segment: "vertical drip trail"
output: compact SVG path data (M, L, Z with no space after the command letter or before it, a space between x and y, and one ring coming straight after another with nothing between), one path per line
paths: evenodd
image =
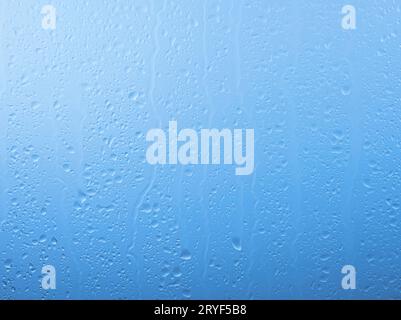
M150 83L148 92L150 104L154 118L157 118L159 127L161 127L161 119L157 110L155 102L156 74L156 60L159 54L160 46L158 36L161 23L160 15L165 7L165 0L163 2L163 8L157 13L154 0L151 0L151 10L154 16L155 20L153 31L153 41L154 51L151 58L151 63L150 70L151 68ZM138 255L136 255L138 231L138 218L140 209L146 200L147 196L154 186L157 176L157 166L152 166L152 174L149 182L142 192L140 196L134 211L133 224L133 234L131 242L128 249L128 256L133 257L135 269L136 283L143 285L145 281L141 281L139 266L138 260L142 258ZM140 296L141 298L143 290L138 290Z
M205 247L203 255L203 267L202 278L205 284L207 275L208 265L208 259L210 243L210 220L209 218L207 201L208 197L205 193L207 189L207 177L208 171L206 166L203 166L203 177L200 184L200 190L201 194L200 196L203 215L204 215L206 232L205 233L206 237L205 242ZM213 106L211 100L209 91L207 83L208 64L207 51L207 41L206 37L207 27L207 0L203 0L203 15L202 42L203 64L203 72L202 81L204 89L204 92L207 103L206 107L208 107L208 123L210 128L211 120L211 110Z

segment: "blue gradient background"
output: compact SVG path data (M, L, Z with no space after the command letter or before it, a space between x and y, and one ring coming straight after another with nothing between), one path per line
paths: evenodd
M376 299L401 297L401 223L400 219L401 155L400 107L401 103L401 4L397 1L351 1L357 10L357 30L345 31L341 27L343 1L224 0L126 1L0 1L0 298L5 299L232 299ZM150 166L145 162L146 133L150 128L167 127L169 120L177 120L179 128L255 128L255 173L250 176L235 176L233 166ZM48 2L57 8L57 30L42 30L40 9ZM48 263L57 268L57 291L41 290L41 268ZM341 289L341 268L350 263L357 269L357 290Z

